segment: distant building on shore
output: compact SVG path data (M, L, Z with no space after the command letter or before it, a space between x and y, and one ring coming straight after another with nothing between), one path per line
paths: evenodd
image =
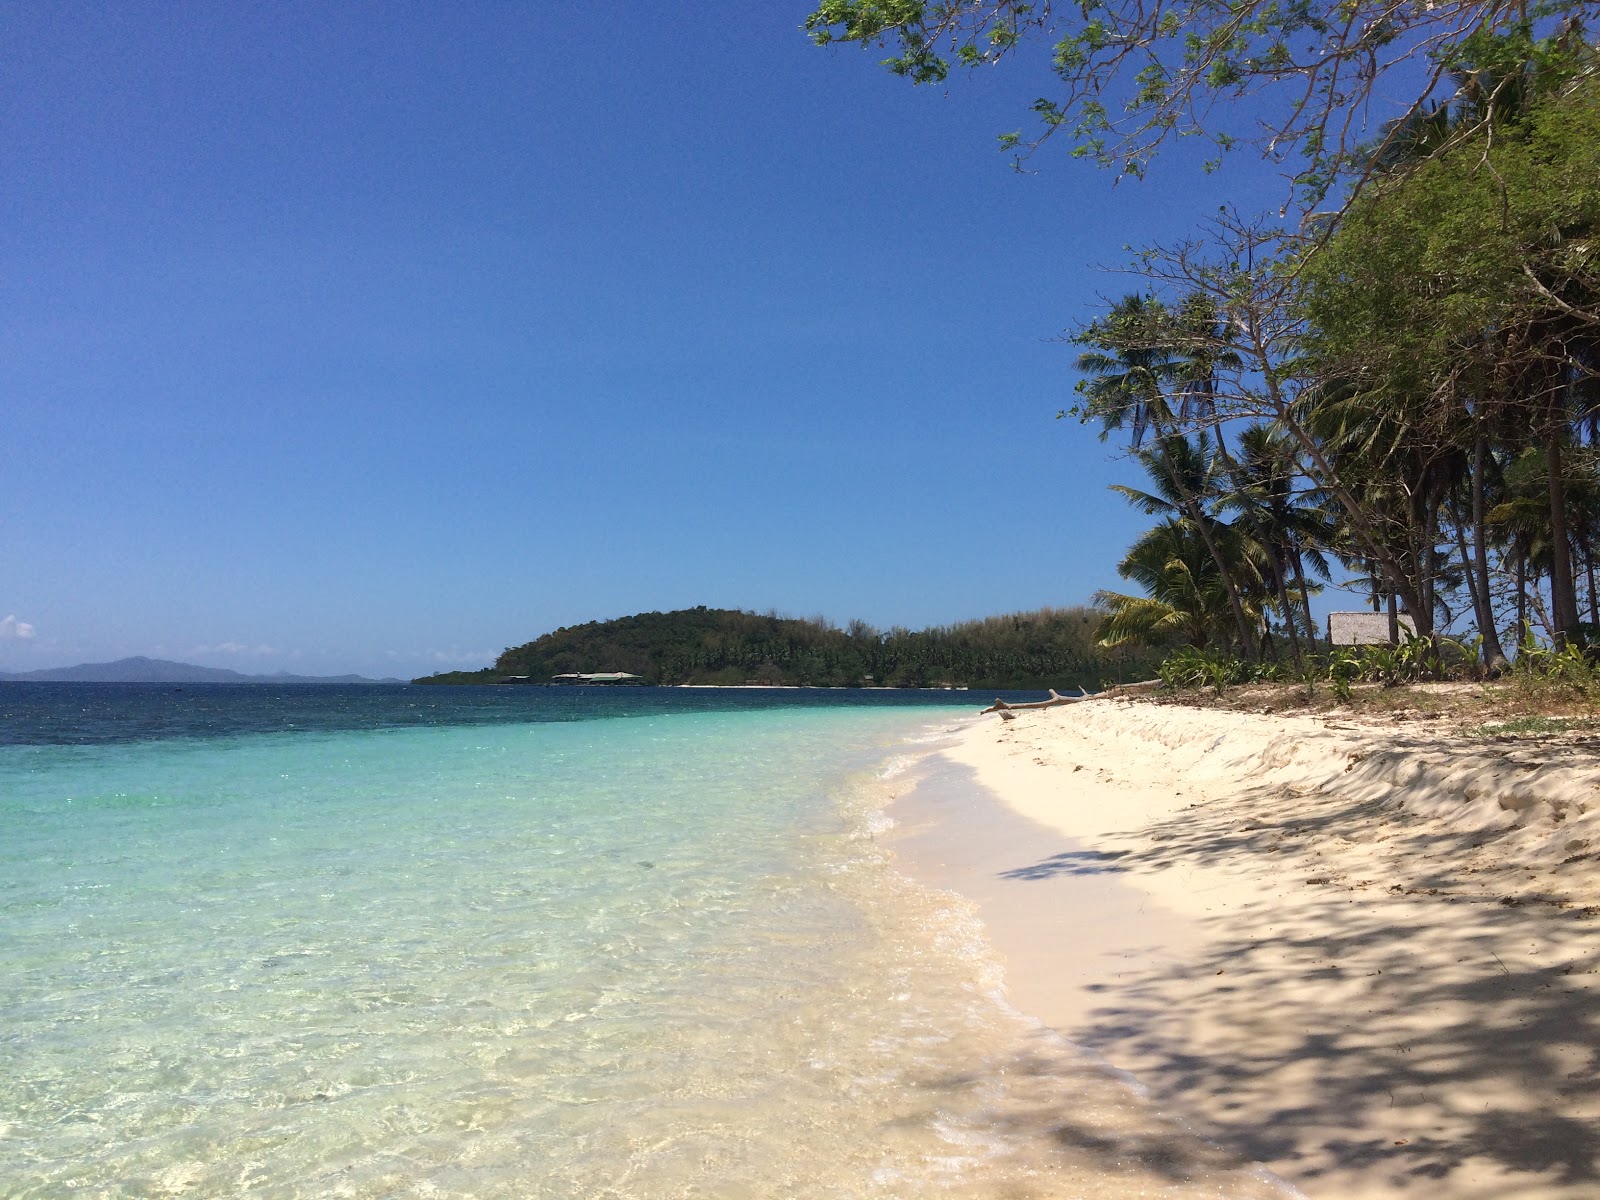
M646 681L641 675L625 672L594 672L590 673L564 673L553 676L551 682L560 685L615 684L642 684Z
M1396 639L1391 636L1390 616L1385 613L1359 611L1355 612L1329 612L1327 622L1328 640L1331 645L1392 645ZM1417 632L1411 615L1401 614L1395 619L1400 630L1412 636Z

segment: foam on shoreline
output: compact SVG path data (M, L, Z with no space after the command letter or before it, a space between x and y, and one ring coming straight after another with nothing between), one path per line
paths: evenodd
M1472 742L1441 732L1103 700L970 725L893 808L895 854L912 876L971 898L1005 964L1010 1001L1133 1075L1158 1103L1219 1144L1264 1163L1313 1197L1572 1198L1600 1193L1600 860L1600 754L1581 743Z

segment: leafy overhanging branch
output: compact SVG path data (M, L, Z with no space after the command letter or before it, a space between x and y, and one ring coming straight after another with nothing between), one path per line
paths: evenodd
M1026 3L1021 0L823 0L804 23L814 41L891 48L885 67L916 84L943 83L954 67L977 68L1020 57L1030 44L1047 46L1054 93L1035 100L1036 131L1001 134L1001 146L1022 158L1059 134L1071 141L1071 153L1126 175L1142 176L1159 150L1173 139L1200 138L1222 153L1247 143L1286 167L1306 212L1322 202L1340 179L1360 183L1375 160L1371 139L1396 137L1438 105L1449 105L1471 90L1490 97L1496 64L1485 53L1562 55L1582 42L1582 28L1600 12L1600 0L1126 0ZM1494 121L1495 104L1482 105L1479 121L1453 130L1451 136L1469 140ZM1477 72L1459 76L1462 62L1477 62Z

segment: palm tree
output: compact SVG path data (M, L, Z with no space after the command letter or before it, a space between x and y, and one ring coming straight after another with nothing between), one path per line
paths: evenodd
M1280 609L1283 613L1296 658L1301 657L1300 628L1312 639L1315 635L1306 565L1322 580L1330 579L1329 565L1321 549L1334 538L1333 519L1326 506L1326 496L1314 489L1297 488L1301 475L1292 438L1270 425L1258 422L1243 430L1239 438L1240 458L1233 475L1235 490L1225 503L1244 512L1269 564ZM1300 604L1298 614L1289 588L1291 576L1298 592Z
M1515 189L1525 187L1536 211L1516 250L1526 292L1457 348L1458 359L1483 359L1471 405L1451 387L1436 398L1472 411L1470 451L1476 552L1467 564L1487 657L1502 659L1487 604L1488 587L1482 490L1488 463L1485 424L1515 428L1513 455L1532 439L1544 455L1552 632L1559 641L1578 636L1580 619L1573 549L1589 540L1567 524L1570 506L1564 494L1570 473L1563 464L1574 424L1592 422L1600 404L1590 363L1600 330L1592 305L1595 289L1594 273L1572 265L1587 258L1598 229L1592 215L1558 214L1569 190L1587 186L1593 167L1579 167L1573 180L1562 177L1559 166L1508 179L1491 161L1491 148L1514 148L1537 137L1542 117L1587 88L1582 104L1592 105L1597 52L1571 23L1553 38L1536 42L1529 24L1495 35L1474 36L1454 72L1457 89L1452 101L1388 127L1371 160L1371 171L1393 192L1404 188L1407 177L1428 167L1450 172L1452 155L1470 177L1486 165L1496 184L1489 190L1502 232L1511 226ZM1463 251L1471 256L1481 249L1472 243ZM1523 520L1523 540L1532 535ZM1585 574L1593 574L1585 552Z
M1518 578L1537 589L1539 578L1551 576L1556 569L1558 533L1550 523L1546 500L1551 490L1547 479L1548 461L1536 447L1527 447L1506 467L1499 501L1486 513L1486 526L1499 535L1518 563ZM1596 526L1600 524L1600 458L1593 447L1571 449L1562 459L1565 476L1560 489L1564 506L1563 527L1580 532L1579 545L1587 555ZM1519 601L1519 624L1526 619L1526 603ZM1556 620L1552 602L1551 623ZM1591 586L1591 609L1595 600Z
M1211 554L1192 526L1181 519L1167 519L1140 537L1118 565L1119 575L1140 585L1146 594L1141 597L1103 590L1096 594L1095 603L1109 611L1096 632L1099 644L1109 648L1131 643L1158 645L1180 642L1203 648L1218 641L1226 641L1230 618L1228 597Z
M1452 412L1440 408L1437 394L1402 369L1390 367L1362 378L1332 375L1304 399L1301 422L1315 436L1324 457L1340 480L1341 517L1362 536L1349 538L1356 557L1383 566L1383 591L1404 601L1420 636L1432 636L1441 599L1439 584L1448 557L1439 550L1443 503L1467 472L1467 460L1451 425ZM1359 507L1359 520L1348 509Z
M1139 451L1147 433L1171 430L1175 419L1164 394L1175 368L1173 355L1163 336L1164 310L1155 300L1131 293L1115 304L1105 318L1094 322L1072 340L1079 344L1094 347L1078 355L1074 368L1090 377L1076 387L1086 400L1084 415L1101 421L1101 440L1127 426L1129 449Z
M1165 442L1176 435L1181 419L1191 415L1186 410L1190 393L1179 386L1180 410L1175 412L1168 400L1168 387L1183 380L1183 361L1172 352L1173 327L1163 307L1154 300L1132 293L1116 303L1106 317L1093 323L1073 340L1090 348L1078 356L1074 366L1088 377L1077 386L1085 399L1084 416L1100 419L1102 440L1112 432L1128 428L1130 449L1137 453L1149 431ZM1173 479L1179 490L1173 498L1203 542L1221 577L1241 649L1253 657L1258 651L1239 583L1231 577L1204 507L1209 497L1205 491L1190 490L1180 474Z

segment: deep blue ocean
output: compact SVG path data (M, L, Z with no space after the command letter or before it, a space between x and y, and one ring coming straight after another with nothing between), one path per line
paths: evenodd
M1244 1196L1214 1181L1176 1178L1137 1153L1108 1157L1104 1146L1135 1145L1150 1120L1134 1092L1004 1003L1000 968L964 902L901 877L882 843L885 802L914 778L920 760L994 697L950 692L47 684L0 683L0 1197L815 1197ZM1092 1154L1058 1135L1061 1113L1099 1139Z

